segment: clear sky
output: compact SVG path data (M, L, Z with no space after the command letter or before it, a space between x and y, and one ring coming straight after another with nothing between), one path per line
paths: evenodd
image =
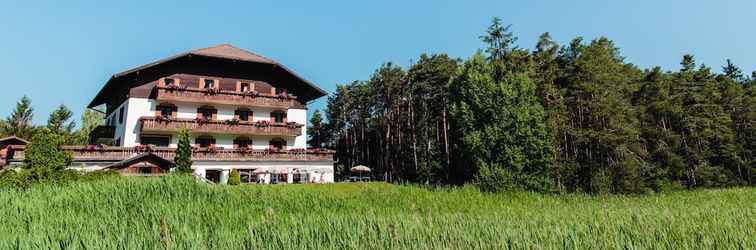
M35 109L35 123L44 124L50 112L58 105L65 104L79 115L112 74L192 49L227 43L267 56L282 63L329 92L337 85L367 78L381 63L391 61L405 66L422 53L447 53L454 57L466 58L483 46L478 38L495 15L512 25L522 48L533 48L539 35L547 31L562 45L576 36L583 36L588 40L604 35L615 41L628 61L643 67L661 66L666 69L676 69L683 54L690 53L718 71L726 58L730 58L748 74L756 68L756 28L756 0L711 0L554 1L443 1L439 0L417 1L200 1L37 1L0 1L0 111L0 118L9 115L16 101L25 94L31 98ZM311 110L324 107L325 97L312 104Z

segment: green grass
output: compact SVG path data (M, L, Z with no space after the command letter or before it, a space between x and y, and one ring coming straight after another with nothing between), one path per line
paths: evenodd
M756 249L756 188L689 191L636 197L624 196L548 195L526 193L482 194L473 188L434 191L421 188L376 183L358 184L261 186L210 186L175 176L157 179L123 178L74 183L67 186L37 186L25 191L0 190L0 249L240 249L279 248L384 249L503 249L507 248L566 249Z

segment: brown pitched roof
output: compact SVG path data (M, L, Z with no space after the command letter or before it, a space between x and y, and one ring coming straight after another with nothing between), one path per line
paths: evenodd
M127 167L140 162L149 162L154 164L164 169L169 169L173 166L173 162L157 155L149 152L143 153L121 161L112 164L105 167L105 169L117 169Z
M181 58L194 55L201 56L256 63L269 64L278 67L282 69L310 87L320 95L318 96L323 96L327 94L324 90L298 75L294 72L283 65L271 59L234 46L229 44L221 44L215 46L193 50L134 68L115 74L111 78L101 90L89 105L90 108L99 105L98 101L106 87L116 80L130 74L153 67Z
M8 136L10 137L0 138L0 144L7 143L11 144L12 145L25 145L29 143L29 141L23 139L15 136Z

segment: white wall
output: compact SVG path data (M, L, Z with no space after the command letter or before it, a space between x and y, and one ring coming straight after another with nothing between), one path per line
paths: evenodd
M121 139L121 146L131 147L139 144L140 130L139 119L144 116L154 116L157 108L158 102L154 100L145 98L129 98L110 115L115 118L116 132L115 137ZM203 105L192 103L174 103L177 107L177 118L193 119L196 118L198 108ZM307 135L306 130L306 126L302 126L302 135L293 138L289 137L282 138L287 141L287 149L298 148L306 148ZM287 120L303 124L307 124L307 109L289 109L287 112ZM218 120L226 120L234 118L234 114L237 107L226 105L212 105L218 110L217 117ZM270 120L270 113L275 109L263 108L251 108L252 114L252 121ZM220 147L229 148L233 148L233 140L238 136L234 135L212 135L216 140L216 145ZM253 149L264 149L268 148L269 141L275 137L269 136L251 136ZM124 123L122 124L117 123L117 113L121 106L125 106ZM178 142L177 134L171 134L171 147L176 147ZM195 136L200 136L200 134L192 135L191 142L194 143Z
M329 173L314 173L310 176L315 178L317 182L330 183L334 183L333 166L333 162L309 161L282 161L280 162L272 161L266 162L194 162L193 169L195 174L202 176L205 176L207 170L220 170L243 169L255 169L265 167L286 168L290 174L294 169L305 170L330 169ZM268 184L270 176L266 175L267 176L262 176ZM290 176L289 180L292 180Z

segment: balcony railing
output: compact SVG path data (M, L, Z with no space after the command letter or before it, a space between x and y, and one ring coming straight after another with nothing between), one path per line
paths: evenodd
M295 98L274 96L275 95L257 93L256 94L224 90L217 90L210 93L204 89L186 87L182 88L163 87L157 86L157 95L156 99L159 101L180 102L187 102L207 104L232 105L236 106L259 107L278 108L282 109L295 108L303 108L306 107Z
M298 124L264 123L238 121L234 123L226 121L203 121L195 119L172 119L152 117L141 117L142 132L176 132L182 129L187 129L195 133L220 134L251 135L282 136L294 137L302 135L302 127L305 125Z
M195 161L333 161L333 156L334 152L329 150L316 150L312 149L304 150L284 150L280 151L270 150L230 149L198 149L194 148L191 158ZM140 154L149 152L166 159L173 160L176 148L162 147L99 147L77 146L63 146L63 150L71 152L75 162L99 161L119 161L127 159ZM13 155L10 161L23 161L24 157L25 146L12 146Z

